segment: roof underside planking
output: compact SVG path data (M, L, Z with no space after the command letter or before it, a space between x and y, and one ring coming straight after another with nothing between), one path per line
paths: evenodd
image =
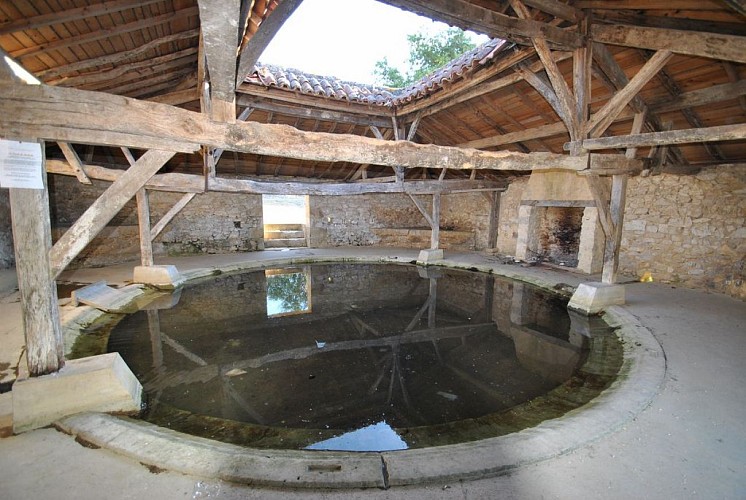
M742 127L746 120L746 16L739 0L589 0L583 1L383 0L390 4L454 25L506 39L489 42L405 90L381 89L288 69L252 65L255 58L300 1L254 0L219 2L208 0L111 0L100 2L84 0L11 0L0 3L0 48L47 85L95 91L169 104L227 121L233 117L258 123L285 124L302 131L411 140L418 143L476 148L491 151L565 154L566 143L585 139L572 108L581 94L573 80L584 60L589 68L587 107L596 130L589 137L609 137L630 135L634 114L646 110L643 132L701 130L705 141L680 143L664 148L638 147L637 158L654 157L669 171L685 173L710 165L746 162L746 146ZM391 178L392 166L302 159L210 149L217 176L246 178L360 181ZM119 148L75 144L81 163L124 169L129 163ZM206 162L199 154L179 153L166 165L165 172L203 174ZM406 169L406 179L438 179L442 171L425 166ZM476 179L498 180L507 173L480 169ZM453 169L445 173L448 179L469 179L471 172ZM64 160L63 152L51 144L47 155ZM233 16L215 15L216 6L232 9ZM209 80L214 95L204 95L202 81ZM613 97L627 92L631 94L622 103L611 102ZM713 127L729 127L728 135L716 136ZM592 55L583 59L582 46L591 47ZM622 147L598 153L624 153Z

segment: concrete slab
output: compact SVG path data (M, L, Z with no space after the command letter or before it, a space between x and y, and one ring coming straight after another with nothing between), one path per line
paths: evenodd
M58 419L84 411L119 412L139 412L141 407L142 386L118 353L109 353L103 355L67 361L64 367L56 373L39 377L22 377L16 380L12 390L13 408L13 427L15 434L48 425Z
M82 303L103 311L116 313L125 312L132 312L132 302L139 296L143 294L143 291L136 287L126 287L120 290L108 286L105 281L101 280L73 291L71 295L71 302L73 306L77 306Z
M432 264L439 261L442 261L444 257L444 251L441 249L428 249L424 250L421 250L418 256L417 260L417 264L426 265Z
M598 313L613 305L621 305L625 303L625 290L624 285L616 284L609 284L597 282L589 282L580 284L568 304L568 308L589 315Z
M152 266L135 266L133 273L133 282L140 283L163 289L173 289L182 285L184 281L176 267L172 265L156 265Z

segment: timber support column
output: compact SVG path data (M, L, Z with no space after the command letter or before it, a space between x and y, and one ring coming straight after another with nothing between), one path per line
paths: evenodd
M51 230L48 193L46 175L42 174L43 189L32 189L10 188L11 215L16 263L16 269L21 300L28 369L31 376L39 376L56 372L64 366L64 350L59 315L56 285L50 269L49 254L51 247ZM43 166L44 156L43 141L41 147Z

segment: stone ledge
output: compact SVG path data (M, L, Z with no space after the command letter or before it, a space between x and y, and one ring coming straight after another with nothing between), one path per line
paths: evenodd
M67 361L64 367L56 373L38 377L19 378L14 384L12 392L13 416L13 432L19 433L48 425L58 419L84 411L119 412L139 412L141 407L142 386L118 353L109 353L102 355Z

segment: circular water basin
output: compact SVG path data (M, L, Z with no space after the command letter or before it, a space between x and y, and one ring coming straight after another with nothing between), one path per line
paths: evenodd
M366 264L316 264L225 275L178 291L171 299L123 318L109 334L108 350L119 352L144 386L147 402L142 418L157 425L193 435L254 448L306 450L387 451L450 445L506 435L567 414L594 399L613 382L623 361L623 348L613 329L599 319L575 315L566 309L566 299L528 284L483 273L398 265Z

